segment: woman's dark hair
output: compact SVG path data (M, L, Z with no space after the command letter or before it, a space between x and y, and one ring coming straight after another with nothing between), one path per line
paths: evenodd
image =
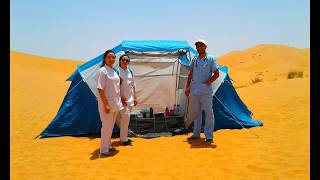
M119 67L121 67L121 62L122 58L127 57L130 61L130 58L128 54L124 54L120 56L119 61Z
M100 66L101 67L103 67L105 64L105 60L106 56L110 53L114 53L115 54L112 50L107 50L103 55L103 60Z

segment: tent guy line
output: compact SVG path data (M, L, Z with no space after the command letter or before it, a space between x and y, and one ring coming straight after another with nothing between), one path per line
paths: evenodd
M231 119L233 120L237 123L244 129L246 129L246 130L249 134L252 133L255 137L259 138L260 137L256 134L251 132L247 129L243 127L239 121L238 122L236 118L231 111L224 105L216 95L213 96L227 109L234 118L235 119Z

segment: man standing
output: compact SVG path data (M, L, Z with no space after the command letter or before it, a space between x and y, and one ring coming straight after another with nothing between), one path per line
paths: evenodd
M204 130L205 138L206 138L205 142L210 144L213 143L214 120L214 116L212 106L212 96L213 90L211 84L213 82L219 77L219 66L216 62L215 57L206 53L207 43L203 39L198 39L195 43L196 48L199 55L195 57L192 61L191 65L191 69L189 73L185 91L186 96L189 96L189 105L190 105L188 117L191 121L192 119L194 123L193 135L187 139L190 141L191 140L199 139L200 137L201 126L202 116L202 108L205 112L206 116Z

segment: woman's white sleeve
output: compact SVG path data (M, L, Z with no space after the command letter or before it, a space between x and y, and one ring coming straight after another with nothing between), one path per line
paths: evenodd
M105 87L106 81L106 75L107 74L103 73L103 71L99 70L99 73L97 83L97 87L98 89L102 89L102 91Z

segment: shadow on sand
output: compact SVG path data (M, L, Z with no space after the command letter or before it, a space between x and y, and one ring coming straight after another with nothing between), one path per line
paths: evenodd
M190 148L215 148L218 146L213 143L209 144L210 143L206 143L204 138L199 138L201 139L193 140L186 140L183 142L188 142L190 144Z
M95 160L101 158L110 158L114 156L119 153L119 150L115 150L117 151L112 152L110 156L102 156L104 155L100 156L100 148L97 149L91 153L90 161L91 160Z

